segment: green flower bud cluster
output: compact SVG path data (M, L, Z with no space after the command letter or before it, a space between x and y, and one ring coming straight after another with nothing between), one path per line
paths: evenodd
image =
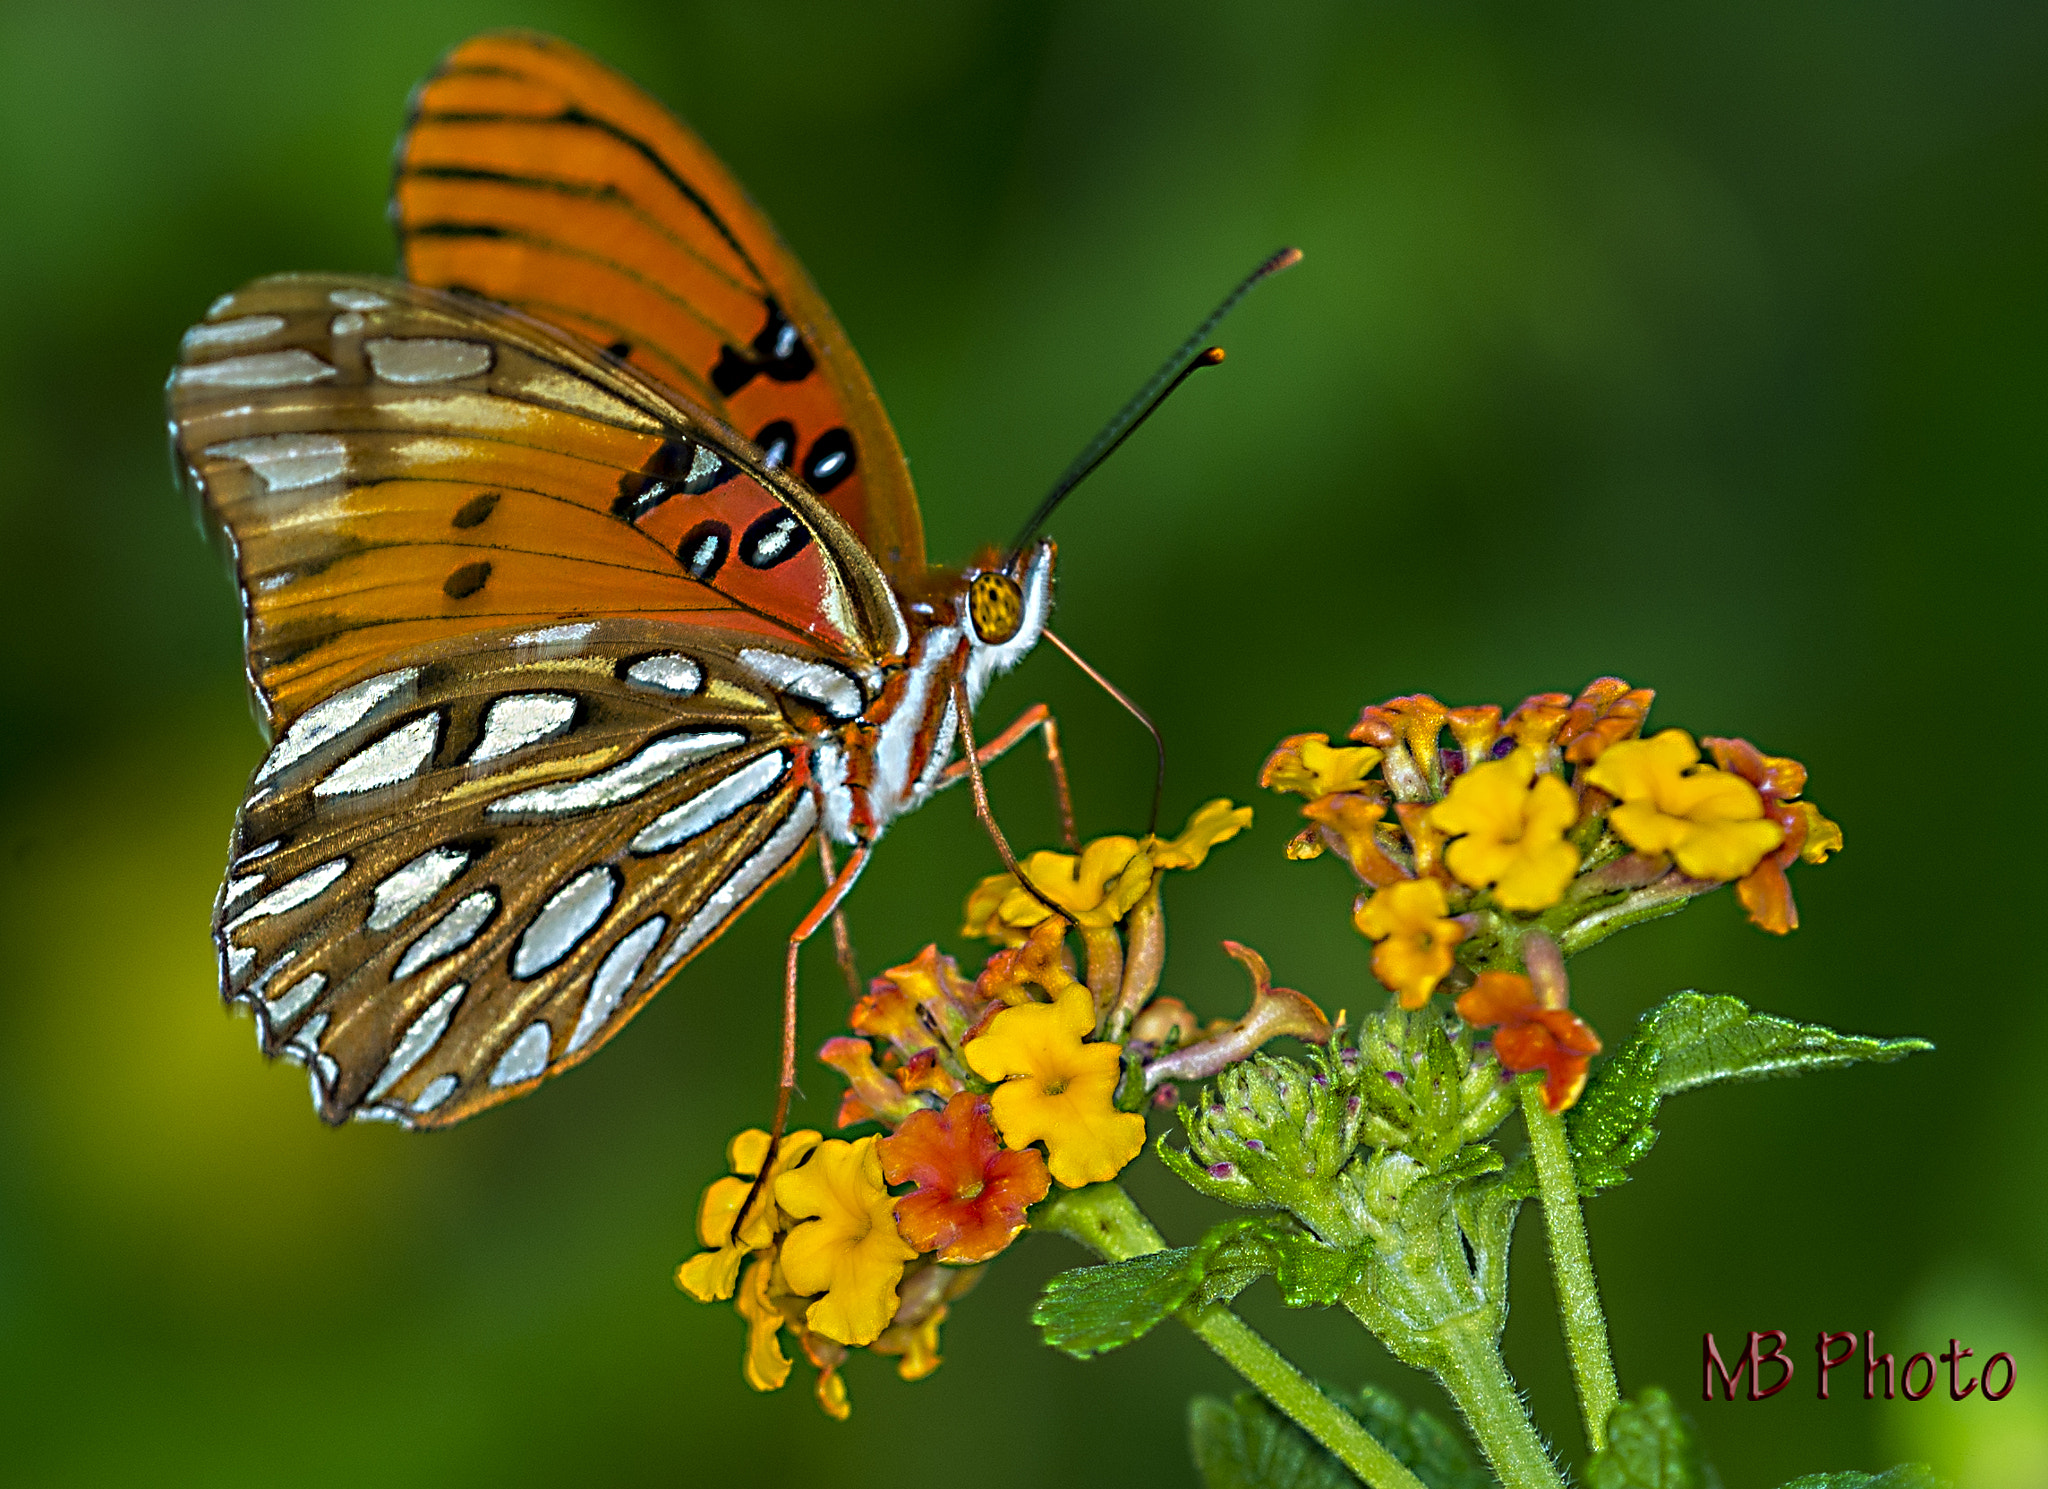
M1484 1141L1516 1106L1515 1093L1490 1051L1475 1060L1471 1028L1427 1011L1391 1010L1362 1022L1355 1047L1340 1056L1355 1067L1366 1110L1361 1138L1373 1146L1408 1153L1428 1171L1440 1170L1467 1144Z

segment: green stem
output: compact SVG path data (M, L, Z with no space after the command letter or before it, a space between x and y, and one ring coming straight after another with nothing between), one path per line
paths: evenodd
M1606 1447L1606 1424L1619 1399L1607 1330L1580 1207L1576 1175L1561 1115L1551 1112L1543 1100L1543 1080L1535 1072L1520 1081L1520 1093L1538 1180L1561 1319L1590 1450L1597 1452Z
M1471 1329L1451 1326L1437 1336L1448 1356L1438 1370L1446 1387L1465 1414L1472 1431L1501 1483L1515 1489L1563 1489L1564 1481L1536 1431L1492 1338Z
M1253 1329L1220 1303L1182 1311L1181 1320L1262 1395L1324 1446L1371 1489L1426 1489L1422 1482L1345 1411L1323 1393ZM1118 1261L1166 1250L1164 1239L1119 1185L1104 1182L1064 1194L1033 1212L1032 1227L1062 1233L1107 1260Z

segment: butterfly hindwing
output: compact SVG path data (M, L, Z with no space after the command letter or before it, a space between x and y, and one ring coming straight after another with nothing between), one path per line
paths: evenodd
M797 635L866 667L903 645L903 622L886 582L844 523L725 424L551 327L465 297L366 276L287 275L259 281L220 301L186 336L169 394L176 449L209 514L229 532L244 596L250 675L274 730L396 653L494 629L618 615L668 618L772 638Z
M632 83L566 42L532 33L499 31L465 41L418 90L397 159L392 208L408 279L468 290L576 332L719 413L810 486L850 524L892 577L919 575L924 563L921 527L907 467L870 380L830 310L766 219L699 138Z
M801 740L764 675L808 668L822 678L833 664L797 646L766 649L724 631L614 619L490 637L477 649L426 648L322 701L285 731L256 775L239 821L214 926L226 995L254 1009L264 1049L308 1064L320 1114L442 1126L521 1092L592 1053L688 958L799 858L816 824Z

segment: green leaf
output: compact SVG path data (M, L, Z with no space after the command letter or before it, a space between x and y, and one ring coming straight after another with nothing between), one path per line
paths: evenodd
M1194 1397L1189 1406L1190 1450L1207 1489L1358 1489L1358 1482L1335 1458L1257 1396L1246 1392L1229 1402L1206 1396Z
M1419 1477L1429 1489L1495 1489L1495 1479L1477 1463L1463 1436L1426 1411L1408 1408L1390 1393L1368 1384L1358 1392L1358 1418L1367 1431Z
M1657 1387L1646 1388L1637 1401L1622 1401L1610 1415L1607 1423L1608 1445L1588 1463L1585 1476L1589 1489L1709 1489L1717 1482L1701 1460L1689 1425L1679 1416L1668 1394Z
M1676 995L1643 1019L1643 1037L1654 1039L1663 1054L1656 1082L1663 1096L1714 1082L1753 1080L1863 1062L1890 1062L1934 1046L1921 1038L1887 1039L1842 1034L1819 1025L1805 1025L1753 1012L1736 997L1688 992Z
M1208 1396L1191 1400L1189 1417L1191 1449L1208 1489L1357 1489L1358 1482L1335 1458L1260 1397L1247 1393L1227 1402ZM1496 1489L1496 1480L1476 1462L1472 1450L1457 1432L1423 1410L1411 1410L1390 1393L1366 1385L1355 1398L1359 1423L1430 1489Z
M1032 1321L1041 1326L1045 1343L1081 1359L1132 1343L1191 1299L1203 1282L1205 1258L1200 1248L1190 1247L1162 1251L1111 1263L1072 1270L1051 1278L1031 1315Z
M1373 1252L1369 1244L1350 1250L1330 1246L1305 1230L1291 1217L1283 1215L1225 1222L1209 1231L1197 1248L1206 1254L1208 1280L1204 1287L1204 1301L1231 1297L1262 1275L1273 1274L1285 1307L1331 1306L1361 1282Z
M1904 1464L1877 1475L1856 1471L1841 1471L1804 1476L1786 1485L1782 1489L1942 1489L1943 1481L1937 1479L1930 1468L1923 1464Z
M1753 1012L1737 997L1688 992L1677 994L1642 1017L1636 1038L1597 1068L1582 1099L1566 1118L1582 1196L1626 1182L1632 1165L1646 1155L1659 1136L1653 1121L1664 1097L1712 1083L1749 1081L1868 1062L1887 1063L1934 1047L1923 1039L1884 1039L1846 1034ZM1526 1197L1537 1192L1533 1166L1525 1156L1514 1164L1500 1182L1508 1192Z

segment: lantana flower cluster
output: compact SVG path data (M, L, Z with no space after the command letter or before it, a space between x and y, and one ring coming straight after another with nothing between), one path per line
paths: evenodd
M1305 798L1306 826L1288 846L1294 859L1340 853L1361 885L1352 920L1374 944L1372 969L1406 1009L1420 1008L1439 990L1454 994L1459 1014L1472 1026L1496 1028L1494 1050L1507 1071L1546 1070L1545 1102L1556 1112L1575 1102L1600 1041L1569 1007L1562 959L1631 924L1677 910L1692 898L1730 883L1755 924L1782 935L1799 923L1786 871L1796 859L1817 864L1843 844L1840 829L1803 798L1806 768L1739 739L1694 738L1676 727L1642 736L1653 693L1605 676L1577 695L1535 694L1509 713L1494 705L1450 708L1423 694L1365 707L1344 746L1315 733L1285 738L1263 766L1261 785Z
M770 1148L766 1132L743 1132L730 1147L731 1174L707 1188L698 1213L702 1251L678 1268L678 1285L702 1301L732 1299L749 1329L743 1373L756 1390L779 1389L793 1368L781 1342L787 1332L819 1370L818 1397L826 1412L843 1418L851 1408L839 1370L853 1347L897 1357L900 1376L918 1380L940 1364L938 1332L951 1304L1027 1226L1030 1207L1053 1191L1111 1180L1145 1147L1147 1107L1175 1105L1174 1081L1212 1076L1281 1034L1326 1042L1331 1025L1310 999L1272 984L1256 952L1225 944L1253 972L1253 1007L1242 1019L1202 1025L1178 999L1157 995L1166 948L1158 881L1166 870L1193 868L1250 822L1251 810L1217 800L1200 809L1177 838L1102 837L1073 853L1034 852L1022 864L1030 889L1008 873L987 878L969 896L963 934L999 944L974 979L934 946L876 978L851 1012L850 1033L828 1040L818 1055L847 1081L835 1121L846 1137L792 1131L778 1145L760 1195L740 1220Z

